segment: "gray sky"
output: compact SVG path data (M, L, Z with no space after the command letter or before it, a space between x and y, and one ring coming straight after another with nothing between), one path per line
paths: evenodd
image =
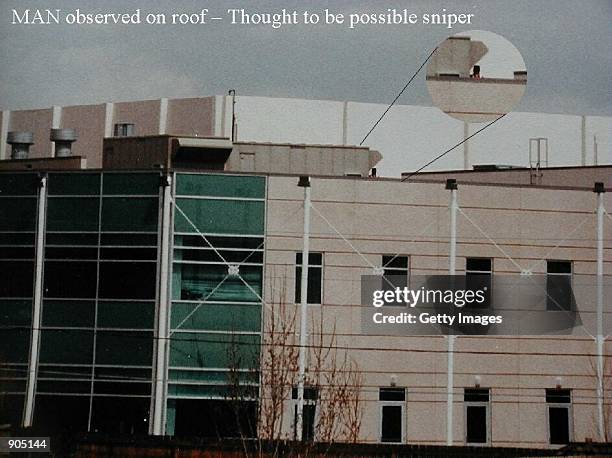
M612 115L612 51L612 4L609 0L577 1L401 1L393 2L371 1L239 1L231 2L184 0L171 1L148 0L117 1L113 0L48 1L0 0L0 109L15 109L128 100L225 94L230 87L245 95L309 98L387 103L391 101L434 47L448 36L462 31L476 29L492 31L510 40L522 54L529 74L528 90L516 111ZM229 7L261 12L282 9L321 12L326 8L347 14L357 11L385 12L387 8L407 9L419 15L442 11L475 14L472 24L447 28L441 25L362 26L351 30L345 25L285 26L275 30L268 26L230 25L226 12ZM145 12L197 12L208 7L210 15L226 17L222 22L185 26L117 25L12 25L12 10L29 8L61 8L63 16L77 8L87 12L132 12L136 7ZM398 102L403 104L432 105L425 86L424 71Z

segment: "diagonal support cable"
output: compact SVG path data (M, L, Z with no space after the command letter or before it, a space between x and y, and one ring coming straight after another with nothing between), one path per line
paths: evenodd
M373 269L379 268L376 266L366 257L339 231L335 227L315 206L311 204L311 207L318 216L325 221L328 226L350 246L352 250L356 253Z
M458 206L457 209L484 237L490 242L509 260L519 269L522 273L524 270L499 244L493 239L464 212L461 207Z

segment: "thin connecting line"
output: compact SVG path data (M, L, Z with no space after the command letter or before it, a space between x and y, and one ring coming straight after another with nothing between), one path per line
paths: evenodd
M382 120L397 101L412 82L425 65L427 63L438 48L436 47L429 55L413 75L403 88L391 103L369 131L362 140L359 145L361 146Z
M509 260L518 268L521 273L523 270L522 266L519 265L510 255L506 253L506 251L479 226L463 211L461 207L457 206L457 210L490 242Z
M315 206L311 204L311 207L318 216L326 222L332 230L344 240L351 248L354 251L363 259L364 259L369 266L374 269L379 268L376 266L368 259L339 231L335 227Z
M200 300L197 305L193 309L181 322L170 331L169 336L171 337L187 320L192 317L206 301L218 290L228 277L226 274L224 277L207 296Z
M214 251L228 268L232 266L212 244L193 222L176 203L172 198L171 201L179 212L195 230L198 234ZM236 275L258 299L261 303L273 313L275 312L267 303L260 294L256 292L248 282L242 277L239 272ZM209 295L209 296L199 303L190 315L194 313L215 290L224 282L228 275L225 276L225 277ZM234 265L239 268L249 257L250 255L239 263Z
M415 239L423 235L436 221L435 218L434 220L430 221L424 229L423 229L415 236L413 238L410 242L413 242L417 240ZM397 253L386 263L381 267L386 267L399 256L400 256L401 253Z
M406 181L416 174L435 162L461 145L473 137L486 129L501 119L506 116L506 113L500 116L484 126L452 147L448 149L424 165L415 171L402 178L400 181Z

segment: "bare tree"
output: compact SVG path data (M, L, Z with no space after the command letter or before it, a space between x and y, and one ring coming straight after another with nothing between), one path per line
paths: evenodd
M604 357L602 375L603 379L602 384L603 391L602 392L603 397L602 401L603 407L603 424L604 442L612 442L612 363L609 357ZM589 376L592 377L596 386L596 393L600 377L598 369L597 358L593 357L590 360L591 372ZM596 408L593 418L593 429L594 435L599 441L599 419L598 421L599 414Z
M263 442L267 442L266 456L280 456L279 444L293 435L282 427L289 423L286 419L290 404L292 389L297 385L299 347L296 322L297 307L286 302L286 279L271 275L271 299L267 305L260 352L255 357L259 363L251 366L256 367L259 375L259 392L257 408L257 439L242 435L244 456L263 456ZM363 379L356 362L351 359L346 351L338 348L335 324L327 331L323 328L322 307L315 307L312 312L311 323L316 332L311 332L308 353L309 359L306 388L316 390L316 400L308 400L316 405L317 414L314 426L314 440L327 443L342 442L357 442L361 425L363 406L361 396ZM237 425L242 420L240 406L253 399L253 390L245 381L244 368L244 352L238 352L233 338L227 353L230 365L229 378L230 386L229 397L235 407ZM312 444L302 444L299 448L299 455L304 456L309 455ZM246 445L249 441L257 446L252 448Z

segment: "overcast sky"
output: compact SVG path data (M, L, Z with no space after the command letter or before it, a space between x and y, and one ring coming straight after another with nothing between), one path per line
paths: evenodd
M527 92L516 110L558 113L612 115L612 4L611 0L575 1L398 1L394 2L372 1L234 1L230 2L185 0L171 1L148 0L118 1L112 0L48 1L0 0L0 109L15 109L128 100L225 94L230 87L245 95L309 98L389 103L435 46L451 34L472 29L492 31L510 40L522 54L529 75ZM230 25L226 11L229 7L258 12L282 9L321 12L326 8L347 14L357 11L385 12L387 8L407 9L419 15L442 11L475 14L472 24L452 27L424 25L364 26L349 30L347 26L284 26L276 30L268 26ZM63 16L77 8L87 12L131 12L140 7L143 12L198 12L203 8L209 8L209 15L225 17L223 21L191 26L110 25L12 25L12 8L22 11L27 8L60 8ZM424 83L424 71L398 102L403 104L432 105Z

